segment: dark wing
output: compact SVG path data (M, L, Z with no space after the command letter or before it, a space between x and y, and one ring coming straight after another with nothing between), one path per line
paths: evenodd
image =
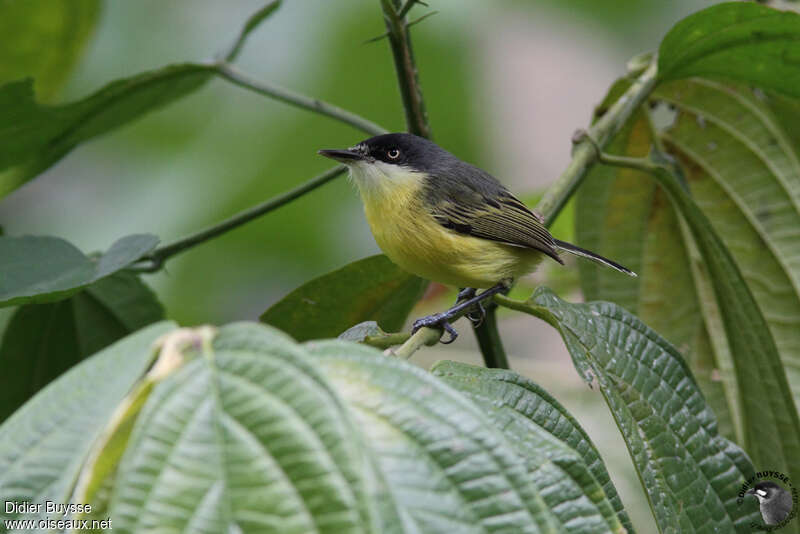
M437 222L447 228L459 233L520 247L537 249L563 264L556 251L557 247L555 241L538 216L490 176L491 182L482 181L477 185L469 181L448 179L438 187L428 188L436 193L427 195L427 204Z

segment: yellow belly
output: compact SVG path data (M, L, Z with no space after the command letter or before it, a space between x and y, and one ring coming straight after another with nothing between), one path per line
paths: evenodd
M366 216L378 245L391 260L406 271L427 279L459 287L488 288L505 279L515 279L532 271L543 255L537 251L516 247L457 233L441 226L422 205L423 200L414 194L413 190L400 192L396 190L390 195L375 195L364 199Z

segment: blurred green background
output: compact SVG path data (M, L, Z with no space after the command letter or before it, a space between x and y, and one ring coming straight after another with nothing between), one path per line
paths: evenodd
M593 108L633 55L653 49L675 21L714 2L703 1L579 0L503 1L429 0L430 8L414 7L412 18L434 9L440 13L413 28L413 44L435 140L453 153L491 172L528 199L556 178L569 160L571 132L587 125ZM0 200L0 224L9 235L42 234L62 236L85 251L104 249L123 234L151 231L167 242L213 223L302 182L329 167L329 161L314 155L317 149L352 145L366 135L335 121L264 98L218 79L198 92L131 125L78 148L38 178ZM362 215L361 204L352 186L343 177L270 215L171 260L164 272L144 278L157 292L170 317L186 325L255 319L272 303L308 279L378 251ZM251 36L237 64L252 77L276 83L349 109L395 131L404 129L402 110L387 42L363 43L384 31L378 0L286 0L280 10ZM80 98L114 79L177 62L211 59L231 43L246 17L264 4L260 0L102 2L97 24L71 73L53 73L51 83L65 82L61 91L43 94L52 103ZM640 532L653 531L650 513L620 437L598 393L587 388L577 376L555 331L528 318L506 313L501 327L514 368L545 386L575 414L604 453L627 508ZM417 362L424 366L439 358L479 361L467 324L458 324L464 334L455 345L423 351ZM573 299L580 299L576 274L552 265L529 283L547 283ZM32 42L26 56L33 67L45 54L45 43ZM569 212L554 230L558 238L571 238ZM441 298L420 304L419 313L446 305ZM0 10L15 2L0 0Z

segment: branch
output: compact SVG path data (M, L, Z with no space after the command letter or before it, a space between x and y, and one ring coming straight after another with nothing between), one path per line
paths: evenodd
M248 18L236 40L227 52L222 56L229 62L234 61L240 52L250 34L254 30L276 10L280 7L282 0L272 0Z
M558 328L558 324L548 310L545 309L528 301L520 301L512 299L504 295L495 295L492 302L499 306L529 314L545 321L557 328Z
M419 0L407 0L404 6L399 10L397 14L398 18L404 18L410 10L417 3L428 6L425 3Z
M381 0L384 17L394 61L400 91L406 115L407 131L426 138L431 138L431 131L418 78L418 74L413 55L408 27L404 14L400 16L400 10L408 11L404 8L400 8L398 0ZM411 5L405 4L409 9Z
M491 368L510 369L507 356L502 343L498 328L496 311L497 305L492 302L484 305L486 313L483 322L473 328L474 333L478 342L486 367Z
M428 328L420 328L417 332L410 336L406 342L396 349L390 349L386 352L392 356L404 359L408 359L418 350L423 346L431 346L436 344L442 336L442 331Z
M295 188L260 204L243 211L217 224L196 233L163 246L142 258L143 261L149 261L149 265L137 266L133 269L142 272L154 272L160 269L166 260L181 252L219 236L276 209L297 198L327 183L347 170L344 165L339 165Z
M546 226L550 226L598 158L598 152L589 140L585 138L575 143L571 162L554 184L548 189L536 209L544 218ZM588 135L595 140L601 150L605 147L618 132L655 87L657 74L657 64L654 58L647 69L639 76L627 90L597 122L589 128Z
M404 106L408 131L426 138L431 138L431 132L418 78L418 74L411 47L409 30L410 24L405 22L405 16L418 0L407 0L401 8L398 0L381 0L390 45L393 55L400 91ZM486 316L481 324L473 328L487 367L499 367L508 368L507 359L497 327L496 307L491 306L486 309ZM398 350L402 356L407 358L423 345L435 337L438 342L442 332L423 328ZM414 22L423 20L424 16Z
M145 264L135 266L131 269L141 272L154 272L162 268L165 261L174 255L219 236L269 212L321 186L346 171L346 167L338 166L285 193L243 211L222 222L166 245L141 258ZM297 107L307 109L343 122L372 135L387 133L386 129L358 115L323 101L298 94L278 86L255 81L224 60L214 64L219 76L237 85ZM237 42L237 50L241 43Z
M377 135L388 133L386 129L358 115L318 99L295 93L279 86L254 80L229 63L223 61L216 64L217 72L219 76L239 86L297 107L310 110L346 123L371 135Z
M370 336L366 336L361 343L382 349L386 349L406 342L411 336L411 334L406 332L400 332L396 333L386 333Z

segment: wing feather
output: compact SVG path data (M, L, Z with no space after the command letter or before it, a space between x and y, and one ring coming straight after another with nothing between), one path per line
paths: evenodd
M563 263L558 255L555 241L538 216L502 186L498 187L496 191L481 192L468 187L468 183L458 188L449 188L447 195L438 195L435 201L428 204L435 219L444 227L459 233L520 247L535 249L545 253L560 263Z

